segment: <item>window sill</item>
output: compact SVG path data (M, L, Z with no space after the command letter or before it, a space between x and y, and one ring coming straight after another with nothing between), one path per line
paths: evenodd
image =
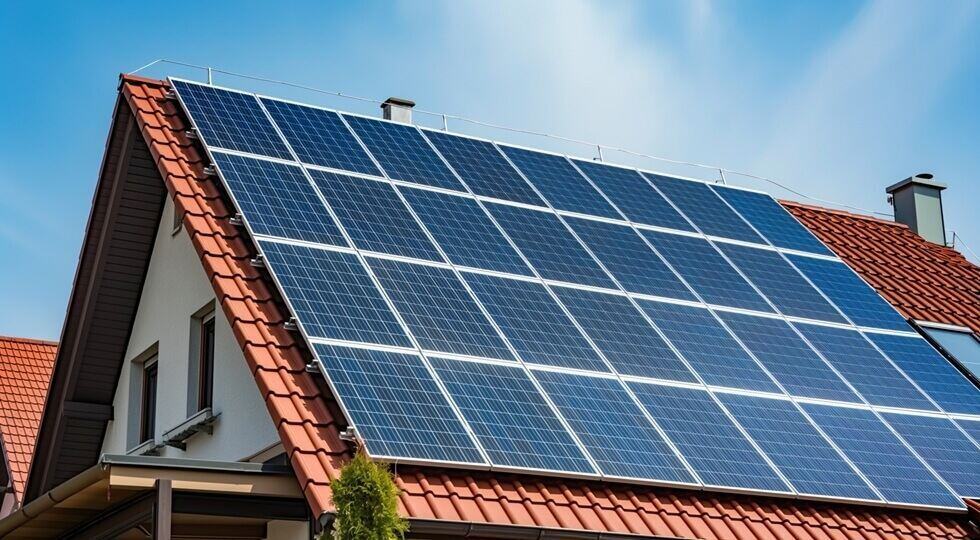
M198 433L203 432L210 434L213 432L213 425L221 414L219 413L215 414L211 408L205 408L163 434L163 445L170 446L186 451L186 440Z
M150 439L127 451L127 454L132 455L139 455L143 456L145 455L154 456L159 455L159 450L164 446L160 444L157 444L154 439Z

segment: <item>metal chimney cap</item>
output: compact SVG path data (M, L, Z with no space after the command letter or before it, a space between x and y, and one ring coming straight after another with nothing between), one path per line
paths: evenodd
M932 173L920 173L905 179L885 188L886 193L891 194L911 184L927 186L941 191L947 188L946 184L934 180Z
M384 101L381 106L383 108L386 106L396 106L412 108L417 104L413 101L408 99L395 97L390 97Z

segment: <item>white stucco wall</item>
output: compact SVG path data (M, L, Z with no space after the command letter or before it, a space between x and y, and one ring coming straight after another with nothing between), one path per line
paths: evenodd
M184 230L172 235L173 204L168 198L162 217L114 401L114 420L109 424L102 448L103 453L126 453L133 445L129 443L133 438L129 433L138 422L130 422L129 416L136 408L130 406L130 383L135 380L133 360L158 343L158 389L156 427L156 439L188 418L189 367L192 315L216 298L189 237ZM231 461L246 459L279 442L278 435L226 317L218 308L215 319L215 352L213 408L220 416L214 425L213 434L199 433L187 439L187 451L169 447L162 449L161 456Z

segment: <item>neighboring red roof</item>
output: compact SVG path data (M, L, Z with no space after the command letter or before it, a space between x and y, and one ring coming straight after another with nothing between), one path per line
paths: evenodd
M395 474L401 488L400 511L413 520L442 520L447 523L513 525L608 533L714 538L873 539L898 538L967 538L978 533L963 514L947 514L669 489L664 488L444 469L399 467ZM351 447L339 438L341 417L333 397L318 385L314 375L305 370L306 352L283 327L284 316L273 300L271 287L249 263L254 251L240 229L229 223L229 212L213 179L204 175L201 155L183 133L188 127L162 81L125 76L120 90L130 105L178 210L185 213L183 223L202 261L224 311L227 315L280 435L287 454L314 513L331 512L330 484L351 454Z
M956 250L926 241L903 224L877 218L781 200L783 205L869 283L907 318L963 326L980 334L980 268L972 264Z
M17 501L21 501L27 479L57 348L57 343L30 339L0 336L0 440L5 456L0 455L0 461L5 457Z

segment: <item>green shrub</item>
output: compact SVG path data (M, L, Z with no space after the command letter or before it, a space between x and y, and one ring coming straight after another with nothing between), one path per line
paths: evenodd
M332 483L333 503L336 509L336 518L333 525L333 539L338 540L396 540L404 537L409 523L397 513L397 502L399 491L390 472L386 466L369 460L363 452L359 451L351 462L342 469L340 477Z

